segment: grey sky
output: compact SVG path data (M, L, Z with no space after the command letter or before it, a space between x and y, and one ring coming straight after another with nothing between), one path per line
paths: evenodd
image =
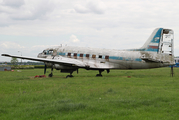
M6 0L0 0L0 54L5 53L20 55L17 51L21 51L22 55L36 57L38 53L43 51L46 47L56 45L64 44L76 46L80 46L104 48L119 49L137 48L142 46L148 38L154 29L160 27L174 29L175 56L179 56L179 30L178 26L179 16L179 0L109 0L77 0L73 1L69 0ZM1 57L0 55L0 61L10 61L11 58Z

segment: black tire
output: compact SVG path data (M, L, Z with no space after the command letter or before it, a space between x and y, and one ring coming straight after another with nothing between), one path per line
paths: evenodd
M52 77L53 76L52 72L50 75L49 73L49 77Z

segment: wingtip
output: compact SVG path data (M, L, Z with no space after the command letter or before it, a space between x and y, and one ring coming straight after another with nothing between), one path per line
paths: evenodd
M1 54L1 56L9 56L11 55L5 54Z

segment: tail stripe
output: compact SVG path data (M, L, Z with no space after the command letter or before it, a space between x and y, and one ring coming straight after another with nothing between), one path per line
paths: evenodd
M161 35L163 28L160 28L156 33L152 40L151 39L151 43L159 43L160 41Z

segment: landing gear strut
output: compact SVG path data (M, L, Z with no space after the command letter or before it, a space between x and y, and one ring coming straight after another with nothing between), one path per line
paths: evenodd
M99 74L96 75L96 77L102 77L102 74L101 73L105 70L99 70Z
M74 72L71 72L70 75L67 75L66 78L71 77L75 77L71 74Z
M53 70L53 66L51 69L51 73L47 76L52 77L53 76L53 72L52 74Z
M96 75L96 77L102 77L102 74L101 73L105 70L101 69L103 70L99 70L99 74ZM107 73L111 72L110 71L110 69L106 69Z

